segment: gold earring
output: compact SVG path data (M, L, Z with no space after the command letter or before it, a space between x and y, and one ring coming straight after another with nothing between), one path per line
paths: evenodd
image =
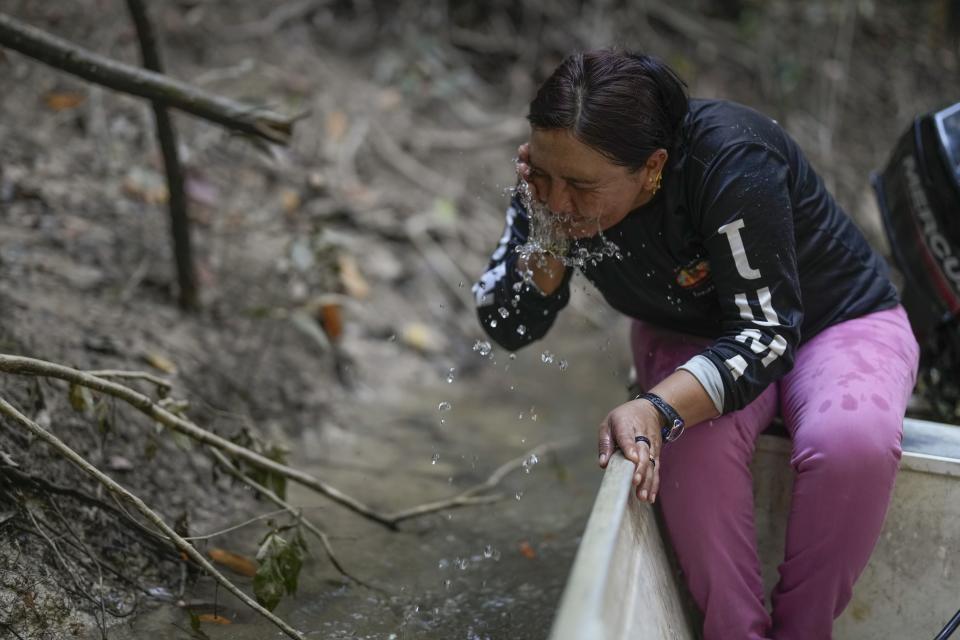
M651 195L655 195L662 185L662 172L658 174L658 175L651 191Z

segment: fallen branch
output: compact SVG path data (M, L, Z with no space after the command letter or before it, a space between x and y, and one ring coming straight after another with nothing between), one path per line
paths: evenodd
M520 466L530 455L568 446L567 442L544 444L531 450L522 456L506 463L493 472L486 481L453 497L404 509L393 513L384 513L369 506L316 477L273 460L199 427L190 421L168 411L159 403L145 395L130 388L63 365L27 357L0 354L0 371L11 374L52 377L76 384L119 398L172 430L190 437L204 445L226 452L257 467L271 471L316 491L360 515L395 531L401 521L445 509L484 504L500 500L502 496L482 496L476 495L497 485L505 475Z
M222 574L188 542L180 536L137 496L124 488L85 459L55 436L32 421L4 399L0 397L0 412L49 445L61 455L83 471L93 477L112 493L132 504L139 512L166 535L169 540L182 552L208 572L215 580L249 607L274 624L292 638L299 640L304 638L299 632L256 602Z
M0 371L14 374L52 377L87 387L118 398L174 431L184 434L205 445L213 446L257 467L277 473L316 491L353 511L389 528L396 528L383 514L314 476L275 461L199 427L187 419L175 415L147 396L126 386L103 379L63 365L26 357L0 354Z
M295 517L299 522L319 539L329 560L341 575L363 586L377 591L381 590L365 582L351 574L342 564L333 551L328 534L301 515L300 511L287 502L270 489L258 483L237 469L221 452L214 448L208 447L208 451L228 473L282 508Z
M383 126L375 126L371 140L374 148L380 156L401 175L414 184L435 196L440 196L453 200L459 199L463 192L463 184L452 180L428 167L411 155L405 152L399 145L385 130Z
M301 117L284 116L266 109L243 104L208 92L164 75L119 62L76 45L0 13L0 45L56 68L118 91L135 95L178 109L237 131L280 144L287 144L291 139L294 122Z
M494 488L510 473L521 467L532 455L541 456L551 451L565 448L572 445L575 441L571 440L541 444L522 455L505 463L496 469L485 481L465 490L459 494L450 498L436 501L396 512L387 517L393 522L398 523L404 520L434 512L447 509L484 503L499 500L501 496L477 496Z
M87 374L103 378L134 379L140 379L156 385L161 392L168 391L172 388L172 384L168 381L152 374L145 372L122 370L87 370Z

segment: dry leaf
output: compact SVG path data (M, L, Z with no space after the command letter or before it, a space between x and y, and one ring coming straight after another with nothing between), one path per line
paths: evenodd
M245 556L238 554L219 548L214 547L207 552L212 561L223 566L240 575L248 577L253 577L257 571L257 563Z
M133 166L124 178L122 185L122 190L127 196L148 204L165 204L170 196L163 176L151 170Z
M301 203L301 199L299 194L296 190L290 189L284 189L281 193L281 202L285 213L289 215L296 212L299 208Z
M207 622L225 625L231 624L231 621L227 618L224 617L217 614L211 614L201 614L196 618L201 622Z
M526 541L521 541L519 549L520 553L527 559L533 559L536 557L536 553L532 546Z
M110 470L117 471L129 471L134 469L134 466L130 460L120 455L112 455L107 462L107 466Z
M385 111L393 109L402 103L403 99L402 95L398 90L391 88L386 88L379 93L377 101L380 108Z
M370 292L370 286L362 274L354 258L350 254L341 253L338 257L338 263L340 279L346 293L351 296L359 299L366 298Z
M159 370L169 374L175 374L177 371L175 364L168 358L160 354L154 353L145 353L143 356L144 360L151 366Z
M444 347L444 341L443 337L427 325L417 322L413 322L404 326L401 331L401 339L403 343L420 351L426 353L436 353L442 351Z
M343 328L343 322L340 304L331 303L321 304L319 311L320 324L331 341L335 341L339 339L342 334Z
M44 98L47 107L54 111L61 111L75 108L84 102L86 98L84 95L76 92L52 92L47 94Z
M345 134L349 124L347 115L341 111L337 110L327 114L325 124L327 136L334 142L340 142Z

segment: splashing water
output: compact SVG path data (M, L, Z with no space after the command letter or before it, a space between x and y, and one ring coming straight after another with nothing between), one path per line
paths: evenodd
M535 454L531 454L522 462L522 467L525 473L529 474L534 466L539 463L539 457Z
M555 361L555 356L549 351L544 351L541 355L541 362L545 364L551 364Z
M477 340L473 346L473 351L478 352L482 357L486 357L491 356L492 352L492 346L490 342L486 341Z
M436 465L440 458L440 454L438 453L434 453L431 458L431 463L432 465Z
M528 213L530 224L530 232L526 243L517 248L520 255L528 257L537 253L544 253L560 258L567 254L571 241L563 231L560 218L552 213L545 205L534 198L530 185L524 180L520 180L516 190L521 202Z
M448 373L446 377L446 381L448 384L452 384L454 382L456 369L454 367L450 367Z
M561 359L559 362L559 367L561 371L563 371L567 369L569 365L567 360Z
M534 198L530 185L524 180L520 180L515 190L528 214L530 229L527 242L517 247L516 251L523 258L535 260L544 254L552 256L560 260L564 266L575 267L582 267L589 263L594 266L601 260L610 256L622 261L623 256L618 245L607 239L599 228L595 238L587 238L582 241L572 239L564 233L562 226L563 218L558 214L553 213L547 206ZM524 281L529 281L533 274L528 271L524 276Z
M518 334L522 336L526 334L527 329L526 329L525 325L521 324L517 326L516 331Z
M438 411L443 412L449 411L452 407L451 403L450 403L446 401L443 401L438 404Z

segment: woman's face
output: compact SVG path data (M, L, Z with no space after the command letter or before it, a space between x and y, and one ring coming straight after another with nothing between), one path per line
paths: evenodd
M539 201L543 203L558 217L565 232L573 239L592 236L618 223L631 211L649 201L652 196L653 187L666 159L666 151L661 149L653 153L644 167L632 172L626 167L615 164L599 152L579 141L566 129L532 129L529 147L530 182Z

